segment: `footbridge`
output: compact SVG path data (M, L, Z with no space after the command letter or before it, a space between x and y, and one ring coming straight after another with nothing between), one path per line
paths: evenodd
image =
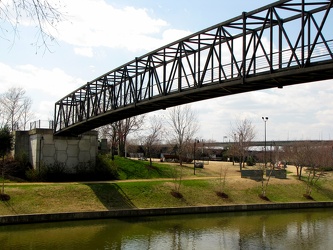
M332 0L281 0L250 12L244 12L236 17L213 26L174 42L135 59L93 80L56 102L54 118L55 123L54 134L61 136L74 136L103 125L133 116L192 102L270 88L281 88L285 86L329 79L333 78L333 25Z

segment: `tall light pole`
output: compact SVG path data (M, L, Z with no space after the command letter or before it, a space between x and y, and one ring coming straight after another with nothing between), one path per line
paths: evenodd
M265 145L264 160L265 168L267 163L266 162L266 122L268 121L268 117L262 117L262 120L264 121L265 135L264 133L265 137L265 144L263 145Z
M200 142L199 141L198 139L195 139L194 144L194 150L193 154L194 158L194 176L196 173L195 169L196 167L196 155L195 157L196 149L196 144Z

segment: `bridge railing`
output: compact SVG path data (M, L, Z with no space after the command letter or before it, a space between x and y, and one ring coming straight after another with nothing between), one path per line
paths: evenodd
M50 120L38 120L36 121L30 122L30 130L35 129L54 129L54 121Z
M273 61L271 65L267 63L266 55L261 55L256 58L256 67L248 70L248 76L249 76L261 73L269 72L271 68L274 70L278 70L290 68L298 65L296 59L290 60L292 54L290 49L285 49L284 51L278 52L273 53ZM210 74L205 78L202 83L203 85L210 84L213 82L224 81L238 77L239 75L234 73L232 76L232 64L229 63L222 65L225 73L222 77L219 74L220 67L216 66L213 68L209 68L206 70L212 70L213 78ZM324 43L318 43L312 55L311 60L312 63L316 62L320 62L333 59L333 39ZM143 93L138 92L139 96L138 100L146 100L144 93L151 88L157 88L158 84L156 83L152 86L147 86L141 89ZM301 58L301 53L304 53L299 46L295 51L297 58ZM192 81L192 84L182 88L183 91L187 89L195 88L194 81ZM183 82L185 78L190 78L193 74L188 74L181 77L180 81ZM175 87L174 83L179 81L179 78L175 77L171 85ZM170 89L170 93L179 91L177 87L173 89ZM279 62L279 55L282 54L282 60L283 61ZM305 55L309 52L307 48L304 51ZM240 61L236 64L241 65L242 61ZM247 63L252 59L246 59ZM329 48L329 50L326 49L326 44ZM159 95L155 95L154 97L159 97Z

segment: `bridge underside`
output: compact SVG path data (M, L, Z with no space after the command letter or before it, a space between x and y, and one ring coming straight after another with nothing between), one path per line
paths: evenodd
M311 66L306 68L290 67L286 69L276 70L270 73L257 74L251 77L235 79L229 81L217 82L213 82L209 85L205 85L200 88L186 89L186 91L175 93L170 93L170 95L156 96L146 101L109 111L94 117L76 123L55 133L56 135L67 136L76 136L90 130L104 125L110 123L131 117L184 104L220 97L257 90L261 90L278 87L279 88L286 86L310 82L325 80L333 78L333 60L311 64Z

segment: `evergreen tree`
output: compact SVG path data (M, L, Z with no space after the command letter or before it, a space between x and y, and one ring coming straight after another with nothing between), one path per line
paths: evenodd
M4 181L6 169L5 160L5 156L11 151L13 144L13 138L7 125L6 127L0 128L0 157L2 157L1 171L2 179L2 184L1 195L4 195Z

